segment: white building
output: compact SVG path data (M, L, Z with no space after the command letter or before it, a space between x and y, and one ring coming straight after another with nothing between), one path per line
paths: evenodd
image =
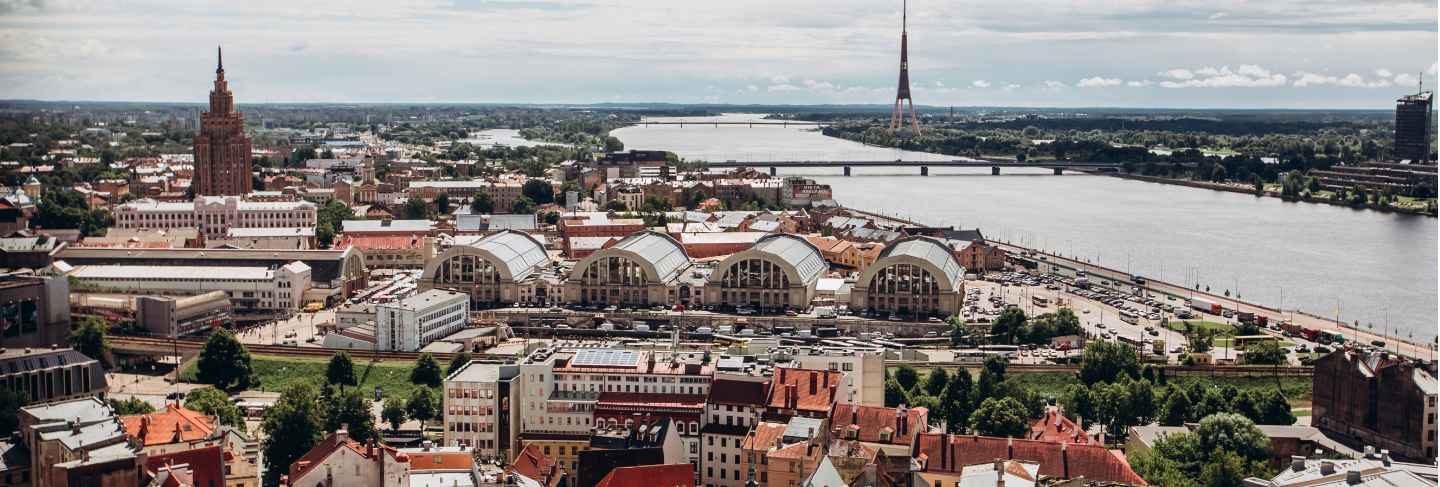
M134 294L193 295L214 291L223 291L228 295L235 314L258 313L285 314L302 307L304 294L311 285L311 268L298 260L277 268L257 267L115 265L90 265L76 266L68 275L74 284L72 291L80 292L95 291Z
M469 321L469 295L445 290L430 290L396 302L378 305L376 319L378 349L393 351L416 351L433 341L463 329Z
M147 228L156 229L179 228L199 228L206 237L225 237L231 228L275 228L316 227L318 212L315 204L304 201L246 201L237 196L201 196L190 202L163 202L148 198L136 200L117 206L114 212L115 228Z
M519 370L517 366L478 362L472 361L444 380L443 408L445 428L442 445L449 447L468 447L481 457L508 459L513 448L510 436L514 430L509 423L511 416L509 410L512 379L518 376Z
M842 403L872 406L884 406L884 372L885 368L883 353L877 350L867 350L855 349L841 350L802 348L793 357L794 366L800 368L839 371L845 372L840 388L838 401Z

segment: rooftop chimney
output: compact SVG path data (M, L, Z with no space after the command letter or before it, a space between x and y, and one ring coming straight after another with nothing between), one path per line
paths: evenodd
M1297 472L1303 471L1305 468L1305 457L1297 455L1291 455L1291 463L1290 467L1292 471Z
M818 393L817 384L817 374L813 373L808 374L809 378L809 389L811 395L815 395Z
M1382 464L1386 467L1390 467L1392 463L1389 449L1381 449L1380 453Z
M334 434L336 439L337 444L345 443L348 439L348 429L347 431L348 424L342 424L339 429L336 430Z
M1321 462L1320 469L1321 474L1326 476L1331 475L1335 473L1335 463L1329 460L1325 460Z
M1349 485L1354 485L1362 483L1361 471L1354 469L1346 471L1346 483Z

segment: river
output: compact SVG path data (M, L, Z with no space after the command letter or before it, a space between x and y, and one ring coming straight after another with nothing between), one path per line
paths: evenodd
M1006 170L1005 175L991 176L988 169L931 168L929 177L920 177L918 168L854 168L852 177L842 176L840 168L782 168L779 173L804 175L831 185L840 204L936 225L979 228L988 236L1081 258L1106 266L1175 283L1199 283L1217 293L1239 290L1240 299L1265 305L1306 311L1350 323L1356 320L1378 332L1388 328L1418 341L1434 339L1437 321L1437 219L1263 198L1248 195L1080 174L1053 175L1047 170ZM669 150L688 160L948 160L956 157L868 146L822 135L812 128L685 125L623 127L612 132L627 148ZM760 114L728 114L721 117L662 120L759 120Z

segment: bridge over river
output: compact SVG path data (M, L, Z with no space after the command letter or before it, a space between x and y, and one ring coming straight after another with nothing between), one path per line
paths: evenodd
M1049 169L1056 175L1063 174L1065 169L1093 172L1118 172L1122 164L1105 162L1060 161L1014 162L971 159L909 161L898 159L894 160L870 160L836 161L815 160L798 161L794 160L782 161L709 161L701 163L707 168L768 167L771 175L775 175L778 168L843 167L845 176L850 176L854 167L919 167L921 175L928 176L930 167L990 168L993 175L1000 175L1003 168L1026 168Z

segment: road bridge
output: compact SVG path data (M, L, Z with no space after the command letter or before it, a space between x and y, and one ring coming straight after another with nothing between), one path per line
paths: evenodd
M683 128L685 125L715 127L724 126L746 126L750 127L761 126L779 126L783 127L796 126L818 127L832 125L828 122L798 121L769 120L765 121L647 121L635 122L634 125L647 126L655 125L660 126L679 126Z
M1061 175L1067 169L1091 172L1118 172L1122 165L1118 163L1071 161L1049 161L1026 163L992 161L973 159L933 160L925 161L896 159L886 160L828 161L824 160L804 161L789 160L785 161L708 161L700 163L706 168L768 167L771 175L776 175L778 168L842 167L846 176L852 175L852 167L919 167L921 176L928 176L930 167L991 168L991 175L1000 175L1003 168L1026 168L1049 169L1056 175Z

